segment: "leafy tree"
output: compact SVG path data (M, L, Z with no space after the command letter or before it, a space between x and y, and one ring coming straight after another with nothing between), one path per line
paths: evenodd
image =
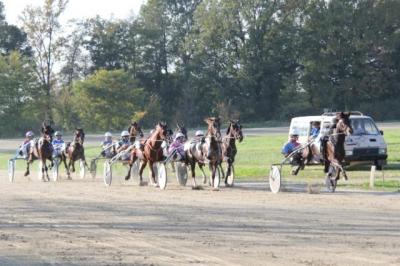
M38 122L38 116L42 114L39 108L40 104L39 100L40 96L38 88L39 84L36 78L34 71L29 61L24 58L19 52L14 51L8 55L0 56L0 119L3 123L0 123L0 136L11 136L16 132L20 133L25 130L34 127L32 126Z
M52 107L52 101L51 94L53 90L55 81L53 76L54 64L60 57L60 49L63 44L63 40L60 37L61 26L59 22L59 18L64 11L69 0L45 0L43 7L35 7L29 6L24 9L22 16L23 29L27 34L30 45L32 47L34 56L33 57L36 73L42 85L46 97L45 101L46 115L48 119L52 120L52 115L51 111Z
M79 111L78 116L85 127L94 130L119 130L126 127L130 122L135 113L144 109L144 93L143 89L139 88L136 80L132 79L128 72L121 70L99 70L89 76L86 80L77 82L73 88L74 96L73 100L74 106Z

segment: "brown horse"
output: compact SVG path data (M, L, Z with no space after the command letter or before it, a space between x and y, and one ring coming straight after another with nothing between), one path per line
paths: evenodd
M155 130L147 140L141 142L140 147L134 147L131 153L131 159L129 163L129 169L127 174L124 180L130 180L130 173L133 165L136 160L139 159L142 161L139 172L140 180L140 185L144 185L142 175L143 171L148 162L150 167L151 175L151 183L157 186L157 183L155 179L155 175L153 167L153 164L164 160L163 148L162 147L162 142L166 140L168 136L168 131L167 124L161 122L156 125Z
M328 188L331 192L335 191L337 183L340 177L340 172L343 172L344 177L347 181L347 176L342 164L345 157L344 143L346 136L352 134L353 130L351 126L350 119L349 120L350 114L341 112L342 113L337 113L337 123L333 125L332 129L333 133L325 137L322 141L322 153L324 157L324 171L326 174L326 181Z
M49 181L48 168L46 163L48 159L51 163L51 167L53 167L53 160L52 156L53 150L51 143L52 139L52 135L54 131L50 124L43 122L41 130L42 136L35 144L31 149L29 154L29 158L27 162L27 167L24 176L28 176L30 173L29 166L35 159L39 159L41 162L41 177L43 181Z
M208 125L208 130L206 135L204 139L199 142L188 143L188 145L185 145L186 159L188 164L190 164L192 176L193 184L193 188L197 187L195 179L195 165L197 162L200 168L203 173L203 182L206 183L206 177L204 173L203 167L207 162L210 168L211 174L211 178L210 182L211 186L214 186L215 176L216 172L220 166L222 159L221 141L220 124L220 119L218 118L211 117L204 120Z
M72 168L72 172L75 172L75 161L80 160L84 163L84 167L88 167L87 163L86 163L83 144L84 143L85 135L84 131L80 128L76 128L74 134L73 141L70 143L68 143L65 152L66 157L69 160L67 170L67 175L68 179L71 179L70 174L71 166Z
M133 144L135 142L136 138L139 135L142 139L144 135L142 130L139 124L135 121L136 122L132 122L130 126L128 127L128 131L130 135L130 143Z
M224 181L226 186L229 186L227 181L229 176L231 175L232 170L232 166L234 162L236 154L237 154L236 141L242 142L243 138L242 127L238 120L230 120L230 123L227 129L225 138L223 136L222 148L223 160L227 162L227 168Z

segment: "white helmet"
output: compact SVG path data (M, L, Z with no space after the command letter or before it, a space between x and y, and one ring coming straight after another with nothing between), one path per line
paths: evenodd
M54 135L57 136L62 136L62 133L60 131L56 131Z
M180 132L178 132L175 137L175 140L181 137L185 137L183 136L185 135Z
M289 134L291 136L298 136L299 134L299 133L296 129L292 129Z
M195 132L195 136L204 136L204 134L202 130L198 130Z
M112 134L110 132L106 132L104 136L107 137L112 137Z
M125 137L130 135L128 131L125 130L121 132L121 137Z
M33 137L34 135L35 134L31 131L26 132L26 135L24 136L29 137Z

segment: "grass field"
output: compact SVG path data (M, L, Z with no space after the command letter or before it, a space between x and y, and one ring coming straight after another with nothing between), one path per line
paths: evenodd
M235 172L238 180L266 180L268 176L271 164L278 163L283 159L280 153L281 148L287 138L286 134L276 135L246 137L243 142L237 145L238 149L238 153L235 164ZM384 167L384 171L377 171L376 176L376 189L383 188L381 189L399 190L400 186L400 131L393 129L385 131L385 139L388 145L388 165ZM324 180L324 174L321 166L311 166L300 172L298 176L292 176L289 174L291 169L288 165L283 168L283 176L285 181L322 183ZM370 166L358 166L348 168L349 182L339 181L338 185L342 186L364 188L368 188L370 171ZM13 155L10 153L0 153L0 169L6 170L7 166L7 160ZM86 155L89 161L99 153L100 147L86 147ZM23 170L25 167L25 163L21 161L17 163L17 170ZM121 175L125 174L124 168L120 165L115 173ZM198 172L197 176L201 176Z

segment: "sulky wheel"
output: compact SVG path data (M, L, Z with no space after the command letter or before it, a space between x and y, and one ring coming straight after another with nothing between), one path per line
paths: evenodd
M164 190L166 188L167 184L167 174L166 167L164 163L157 163L157 165L158 171L157 169L158 184L160 188L160 189Z
M105 161L104 164L104 169L103 176L104 182L106 186L110 186L112 181L112 166L110 162L109 161Z
M230 174L227 178L225 186L226 185L228 187L232 187L234 185L234 181L235 175L234 165L232 165Z
M274 164L271 168L269 178L269 183L271 192L275 193L275 194L279 192L280 191L281 183L281 172L279 167L275 165Z
M179 185L184 186L186 185L188 178L188 173L186 164L182 162L175 162L175 172Z
M52 179L55 183L58 180L59 176L59 171L60 159L59 157L55 157L53 160L52 177Z
M8 173L9 181L12 182L14 181L15 173L15 160L11 159L9 160L8 161Z

